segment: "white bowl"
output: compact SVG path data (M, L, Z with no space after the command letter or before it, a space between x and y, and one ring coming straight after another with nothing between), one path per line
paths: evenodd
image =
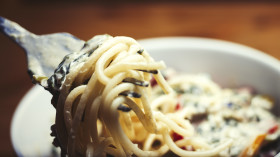
M176 70L188 73L206 73L210 74L214 81L223 87L251 86L259 93L271 96L274 98L276 103L274 112L280 117L280 61L260 51L243 45L221 40L203 38L187 37L168 37L166 38L158 38L148 39L140 41L144 48L152 55L155 60L164 60L168 67L176 68Z
M164 60L168 67L171 67L179 71L190 73L207 73L211 75L214 80L224 87L252 86L260 93L269 95L275 98L276 105L273 111L276 115L280 116L280 62L276 59L262 52L252 48L238 44L219 40L200 38L178 37L169 37L167 38L156 38L140 40L141 45L153 56L155 60ZM51 104L51 95L41 87L35 85L24 97L20 103L15 113L12 121L11 132L12 142L16 153L20 156L49 156L52 150L50 131L50 127L54 120L55 111Z

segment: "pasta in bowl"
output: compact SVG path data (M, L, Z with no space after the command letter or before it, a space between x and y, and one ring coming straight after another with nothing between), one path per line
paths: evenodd
M235 156L240 154L253 155L258 151L260 146L252 150L250 146L255 145L254 141L267 142L268 137L276 139L279 135L279 121L268 110L273 106L271 100L266 97L256 97L249 88L235 90L231 89L224 90L212 81L209 75L223 87L235 87L247 85L255 88L258 92L267 94L273 97L278 94L279 89L269 91L269 87L255 84L264 80L255 78L247 82L239 75L244 69L238 69L237 65L243 65L255 62L256 58L251 59L248 54L243 54L245 50L257 51L246 47L216 40L192 38L164 38L140 41L140 45L133 38L123 37L109 37L98 48L88 46L87 50L95 49L92 51L83 51L73 54L79 58L69 62L69 56L60 66L53 77L55 81L47 82L54 87L52 91L54 96L52 100L53 104L56 109L56 121L52 128L52 134L55 138L54 145L60 146L62 155L77 156L91 155L96 156L106 155L121 156L162 156L170 153L182 156ZM256 100L262 101L260 110L269 116L260 120L270 120L271 124L266 129L248 137L242 149L234 150L236 139L242 139L239 134L232 135L230 128L240 130L236 125L243 129L243 123L248 122L249 116L244 120L251 106L258 106ZM265 63L254 65L268 70L276 76L279 74L279 67L274 67L278 62L274 61L270 66ZM182 72L195 75L180 75L170 70L162 71L166 66L162 60L170 67ZM241 108L246 107L239 116L231 112L231 108ZM233 59L242 59L248 61L241 64L235 64L238 60ZM248 98L238 105L240 96ZM232 46L236 48L234 53L228 51ZM220 131L209 131L211 127ZM197 75L199 73L207 73L207 75ZM62 69L67 69L65 76L61 74L66 72ZM271 132L271 136L267 136L267 132ZM232 75L228 72L232 68ZM212 122L218 125L213 127ZM233 61L227 63L226 59ZM220 45L215 46L211 42ZM217 63L217 59L222 62ZM279 106L274 107L279 110Z

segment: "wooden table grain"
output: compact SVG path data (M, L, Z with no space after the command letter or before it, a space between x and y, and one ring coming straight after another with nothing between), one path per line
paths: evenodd
M280 60L280 3L274 2L231 2L227 3L223 2L189 2L147 1L112 1L112 3L76 2L66 3L65 1L48 3L44 2L40 3L33 1L5 0L0 2L0 15L15 21L36 34L42 34L58 32L69 32L84 40L88 40L94 35L107 33L114 36L119 35L129 36L138 39L169 36L188 36L214 38L240 43L260 50ZM10 125L13 114L20 100L29 89L33 86L26 72L26 59L23 51L10 40L2 34L0 34L0 72L1 70L0 82L0 156L14 156L16 155L13 149L10 138Z

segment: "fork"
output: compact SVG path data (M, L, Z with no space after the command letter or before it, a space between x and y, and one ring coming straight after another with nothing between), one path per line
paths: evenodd
M45 76L48 78L53 74L55 70L66 55L76 51L82 50L81 49L86 42L68 33L57 33L42 35L37 35L30 32L22 27L18 24L5 18L0 16L0 31L1 31L20 46L23 48L26 54L28 63L28 73L31 78L35 75L41 76Z
M68 33L57 33L42 35L37 35L30 32L22 27L18 24L5 18L0 16L0 31L1 31L20 46L23 48L27 57L28 67L28 73L32 80L34 84L38 84L42 86L53 94L57 93L62 85L66 75L67 75L72 64L70 63L79 62L83 62L83 58L88 56L104 42L112 36L106 34L102 35L97 35L92 38L86 42Z

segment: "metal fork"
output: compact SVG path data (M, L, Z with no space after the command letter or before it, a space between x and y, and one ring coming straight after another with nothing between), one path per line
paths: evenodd
M112 36L108 35L97 35L92 38L86 42L68 33L57 33L42 35L36 35L30 32L22 27L18 24L14 22L0 16L0 30L11 39L24 49L27 57L28 65L28 73L34 83L40 84L42 86L47 90L54 94L59 91L60 88L73 62L83 62L83 57L89 56L97 48L104 42ZM78 52L80 53L73 53Z
M50 77L54 72L54 71L65 56L70 53L81 50L85 42L82 40L68 33L58 33L42 35L36 35L30 32L22 27L16 23L5 18L0 16L0 31L1 31L25 50L28 62L28 72L32 79L34 74L36 75Z

